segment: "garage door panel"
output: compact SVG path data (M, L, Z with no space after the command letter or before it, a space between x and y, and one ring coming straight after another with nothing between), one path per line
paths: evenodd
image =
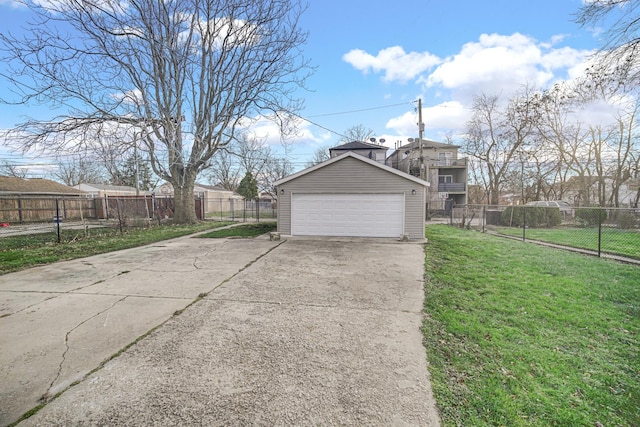
M404 196L401 192L396 194L292 194L291 218L293 235L355 236L376 237L397 237L403 234L404 224Z

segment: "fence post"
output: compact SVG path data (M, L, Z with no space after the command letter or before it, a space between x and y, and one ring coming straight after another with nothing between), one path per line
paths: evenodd
M55 199L55 203L56 211L55 220L57 231L57 243L61 243L60 219L59 202L58 198Z
M522 211L523 215L522 222L522 240L524 243L526 236L526 208L523 204L522 207Z
M123 231L121 214L120 207L120 202L118 198L115 199L116 203L117 211L119 227L119 228L121 235Z
M597 211L598 215L598 257L601 257L601 245L602 227L602 215L601 211L602 207Z
M485 233L486 221L486 206L483 205L482 210L482 233Z
M22 201L19 195L17 201L18 201L18 205L19 223L22 224L23 224L23 214Z

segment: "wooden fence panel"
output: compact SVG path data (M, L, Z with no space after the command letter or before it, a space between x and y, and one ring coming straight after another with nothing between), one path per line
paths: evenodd
M67 220L96 219L96 211L94 199L81 198L75 197L37 197L15 196L5 196L0 199L0 222L16 223L51 222L57 216ZM56 200L58 202L56 211Z

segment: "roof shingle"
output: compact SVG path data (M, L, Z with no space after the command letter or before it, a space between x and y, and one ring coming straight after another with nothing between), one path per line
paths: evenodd
M40 178L34 178L30 179L4 176L0 176L0 192L5 193L34 194L83 194L83 192L79 190L51 180Z

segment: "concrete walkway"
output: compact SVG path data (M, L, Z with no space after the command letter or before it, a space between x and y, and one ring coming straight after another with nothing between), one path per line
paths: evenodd
M0 398L1 424L12 423L44 397L48 404L20 425L309 425L313 424L438 425L439 421L431 393L421 333L423 248L420 244L368 239L291 239L287 241L184 239L0 276L1 319L0 374L4 381ZM162 325L101 367L102 362L161 323ZM200 295L205 297L184 309Z

